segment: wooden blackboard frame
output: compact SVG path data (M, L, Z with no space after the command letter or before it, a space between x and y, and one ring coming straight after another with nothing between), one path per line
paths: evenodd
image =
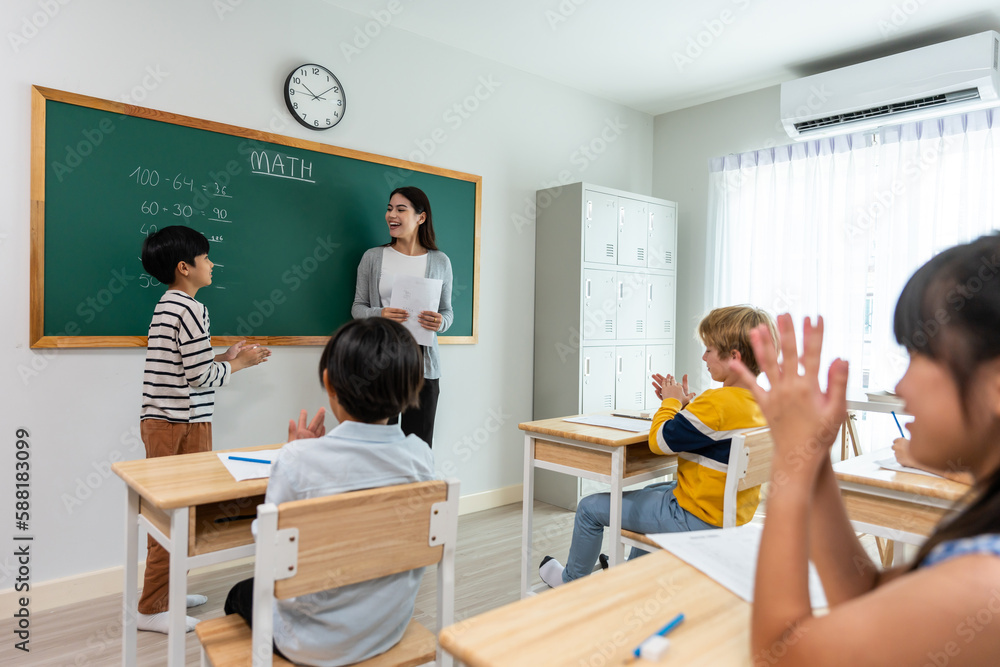
M31 348L71 348L146 347L147 336L92 336L44 335L45 187L46 155L46 101L55 101L130 116L271 143L470 182L475 184L475 213L472 335L466 336L439 336L439 344L474 344L478 342L478 315L480 276L480 248L482 177L466 173L302 139L275 134L38 86L32 86L31 172L30 179L30 296L29 339ZM326 336L289 336L212 336L212 345L227 346L242 340L270 346L324 345Z

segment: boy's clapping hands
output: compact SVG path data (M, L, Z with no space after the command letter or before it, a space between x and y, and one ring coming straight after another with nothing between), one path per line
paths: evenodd
M321 407L317 412L312 421L308 423L308 411L304 409L300 412L298 423L296 423L294 419L289 421L288 434L288 442L303 439L311 439L323 437L326 434L324 422L325 416L325 408Z
M683 375L681 383L677 383L673 375L669 375L652 374L652 384L656 395L661 401L667 398L674 398L680 401L683 408L695 397L695 393L689 391L688 380L688 374Z

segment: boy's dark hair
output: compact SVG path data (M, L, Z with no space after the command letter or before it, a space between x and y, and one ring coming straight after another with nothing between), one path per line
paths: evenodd
M761 370L750 343L750 331L762 324L767 324L777 350L778 335L773 318L762 309L747 305L739 305L714 309L702 319L698 329L698 334L705 346L713 348L722 356L726 356L733 350L739 350L742 362L754 375L759 375Z
M329 383L337 395L338 402L352 417L366 423L373 423L396 415L407 408L417 406L419 394L423 383L423 360L421 351L412 335L399 323L380 317L351 320L339 328L331 337L322 353L319 366L320 382L326 370Z
M164 284L169 285L174 283L177 264L182 261L194 266L196 256L209 254L209 242L203 234L187 226L168 226L148 236L142 245L141 260L145 271Z
M391 191L389 199L393 196L399 194L406 198L410 203L417 215L422 213L426 214L425 221L418 228L418 241L423 248L430 250L438 250L436 244L429 199L423 191L413 186L404 186ZM394 245L397 239L393 238L388 245Z
M974 387L975 376L985 365L1000 358L1000 289L995 281L1000 280L1000 236L992 234L941 252L916 271L906 284L898 300L894 316L895 339L912 354L920 354L942 363L948 368L959 390L964 416L970 418L970 392ZM951 540L1000 531L1000 468L984 479L978 480L964 510L938 527L921 547L912 565L915 570L937 544Z

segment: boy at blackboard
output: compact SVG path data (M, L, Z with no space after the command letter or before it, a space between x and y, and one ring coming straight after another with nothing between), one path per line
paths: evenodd
M211 346L208 309L194 298L199 289L211 285L213 263L208 259L209 243L204 235L188 227L170 226L150 235L143 244L141 258L144 270L169 287L156 306L149 329L144 373L141 417L141 436L145 446L147 458L207 451L212 449L211 419L213 414L215 388L227 384L233 372L264 362L271 353L268 349L240 341L221 354L215 355ZM144 630L168 633L169 553L149 536L144 583L138 606L137 628ZM207 601L206 596L188 595L187 607L196 606ZM198 620L187 616L186 629L191 632Z

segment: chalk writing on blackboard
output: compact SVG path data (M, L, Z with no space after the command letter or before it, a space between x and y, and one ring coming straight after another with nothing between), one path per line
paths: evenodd
M270 153L265 150L251 152L250 159L252 173L315 183L312 177L313 166L312 161L307 161L293 156L276 153Z

